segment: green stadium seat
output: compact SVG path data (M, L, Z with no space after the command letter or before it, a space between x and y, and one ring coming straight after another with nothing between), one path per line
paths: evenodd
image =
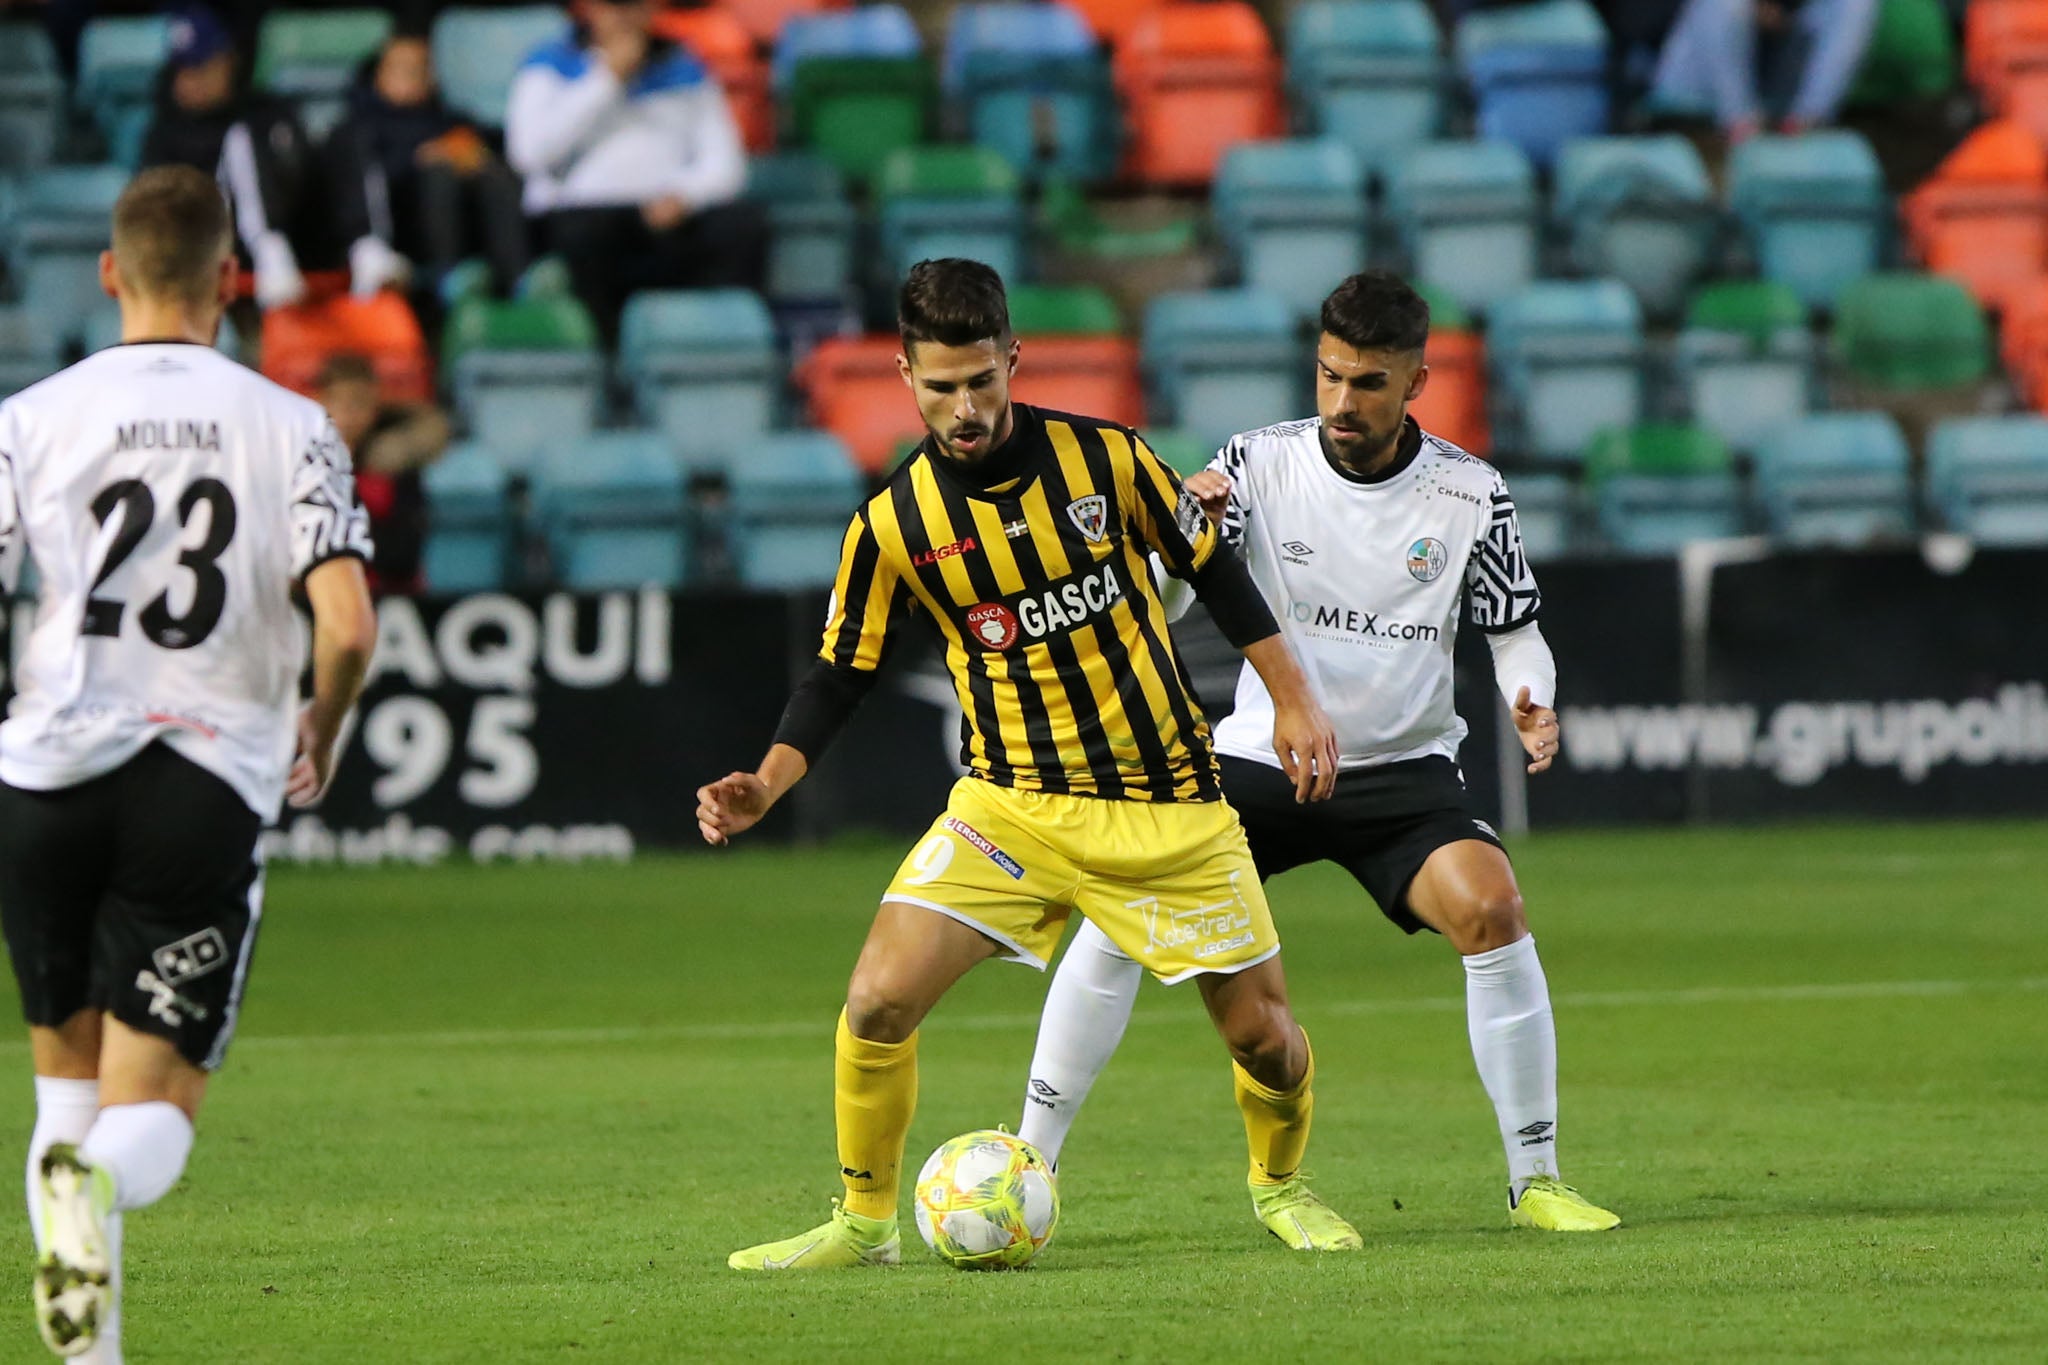
M1817 353L1804 306L1790 288L1771 281L1728 281L1709 285L1696 294L1674 348L1674 368L1692 420L1717 434L1734 448L1747 450L1772 429L1804 417L1812 405L1817 378Z
M1837 355L1847 371L1859 380L1895 391L1953 390L1978 383L1989 371L1991 352L1989 328L1981 308L1963 285L1946 277L1890 272L1868 276L1847 287L1838 306L1834 336Z
M1685 316L1688 327L1740 334L1756 347L1764 347L1785 328L1807 328L1809 312L1797 294L1785 284L1769 280L1729 280L1708 284L1695 293Z
M1599 432L1586 451L1585 469L1594 497L1602 535L1615 547L1631 554L1669 554L1688 541L1739 535L1744 529L1741 488L1727 447L1709 431L1680 424L1650 423Z
M461 301L444 324L443 365L471 438L510 457L529 459L543 447L574 442L589 432L595 421L604 379L595 326L586 311L572 299L545 298L505 301L472 298Z
M1940 97L1953 89L1957 78L1957 54L1954 30L1941 0L1883 0L1847 102L1850 107L1872 107Z
M1090 286L1019 285L1007 291L1012 330L1018 336L1081 336L1115 334L1122 331L1122 321L1114 300L1103 290Z
M1025 220L1016 172L999 154L976 146L898 147L879 166L874 185L881 235L884 290L890 289L920 259L962 256L987 263L1008 281L1021 277Z
M786 24L774 58L774 81L784 106L789 141L811 148L851 178L865 182L893 151L922 142L932 119L933 80L916 26L899 6L879 5L862 9L793 17Z
M1590 484L1618 474L1632 474L1650 476L1729 472L1733 466L1729 448L1710 431L1690 424L1657 422L1605 429L1596 435L1585 452L1584 473Z

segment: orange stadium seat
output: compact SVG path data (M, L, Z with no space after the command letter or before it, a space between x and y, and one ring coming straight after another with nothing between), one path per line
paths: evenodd
M1118 44L1134 25L1152 11L1165 5L1170 0L1064 0L1067 6L1081 14L1100 41Z
M433 367L427 344L417 320L403 296L387 290L366 301L344 294L270 310L264 315L261 332L261 372L275 382L301 393L310 393L322 366L336 353L350 352L365 355L374 365L388 400L425 403L434 397Z
M926 434L919 412L902 379L896 363L901 343L892 333L856 337L833 337L821 342L801 364L796 378L806 395L812 424L835 434L845 443L859 467L871 474L886 471L904 446Z
M733 16L760 45L772 46L778 38L783 24L788 18L830 10L851 8L852 0L716 0L716 7Z
M2000 357L2022 397L2038 410L2048 409L2048 277L2040 277L2011 294L2001 316Z
M1964 140L1902 204L1909 244L1930 271L1960 280L1986 306L1997 310L2048 270L2048 152L2030 129L2013 119L1999 119L1983 125Z
M1421 396L1410 407L1410 412L1424 429L1480 457L1490 453L1490 434L1486 406L1485 352L1482 338L1475 332L1449 328L1432 329L1426 342L1425 361L1431 373Z
M1222 153L1234 143L1277 136L1284 130L1279 64L1262 20L1250 4L1231 0L1221 3L1173 3L1146 13L1127 31L1114 54L1117 85L1125 103L1130 137L1127 170L1142 182L1172 186L1207 186L1214 178Z
M1058 410L1092 416L1133 427L1143 426L1145 418L1139 351L1134 342L1119 336L1040 336L1023 337L1023 351L1013 391L1018 400Z
M656 18L653 29L660 36L691 51L721 84L748 150L757 153L773 149L777 119L771 95L769 71L752 34L732 13L721 8L663 10Z
M2015 118L2044 138L2048 138L2048 0L1975 0L1966 16L1965 65L1970 80L1994 114Z

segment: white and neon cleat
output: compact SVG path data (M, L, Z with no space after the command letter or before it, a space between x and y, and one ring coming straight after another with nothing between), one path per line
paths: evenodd
M42 1159L39 1175L42 1235L37 1248L33 1292L39 1330L47 1346L60 1357L77 1357L93 1347L112 1307L111 1260L105 1223L113 1207L113 1184L108 1172L81 1159L74 1144L54 1144Z

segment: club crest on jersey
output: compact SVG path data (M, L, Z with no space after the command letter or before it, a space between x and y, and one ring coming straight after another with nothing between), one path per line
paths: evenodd
M1429 583L1441 576L1448 564L1448 551L1443 542L1433 537L1425 537L1415 541L1409 548L1407 558L1407 567L1412 577L1421 582Z
M1107 499L1105 495L1094 494L1071 501L1066 510L1071 521L1090 543L1101 543L1106 537L1108 516Z
M1007 650L1017 641L1020 631L1018 619L1010 609L1001 603L983 603L968 609L965 619L969 630L975 639L986 649L997 652Z

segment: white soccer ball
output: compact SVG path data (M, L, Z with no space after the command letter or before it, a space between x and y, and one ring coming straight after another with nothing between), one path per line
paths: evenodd
M1026 1265L1051 1239L1058 1220L1059 1200L1050 1166L1036 1149L1011 1133L982 1129L949 1140L935 1151L920 1170L914 1197L917 1229L935 1254L952 1266L964 1269L1014 1269Z

